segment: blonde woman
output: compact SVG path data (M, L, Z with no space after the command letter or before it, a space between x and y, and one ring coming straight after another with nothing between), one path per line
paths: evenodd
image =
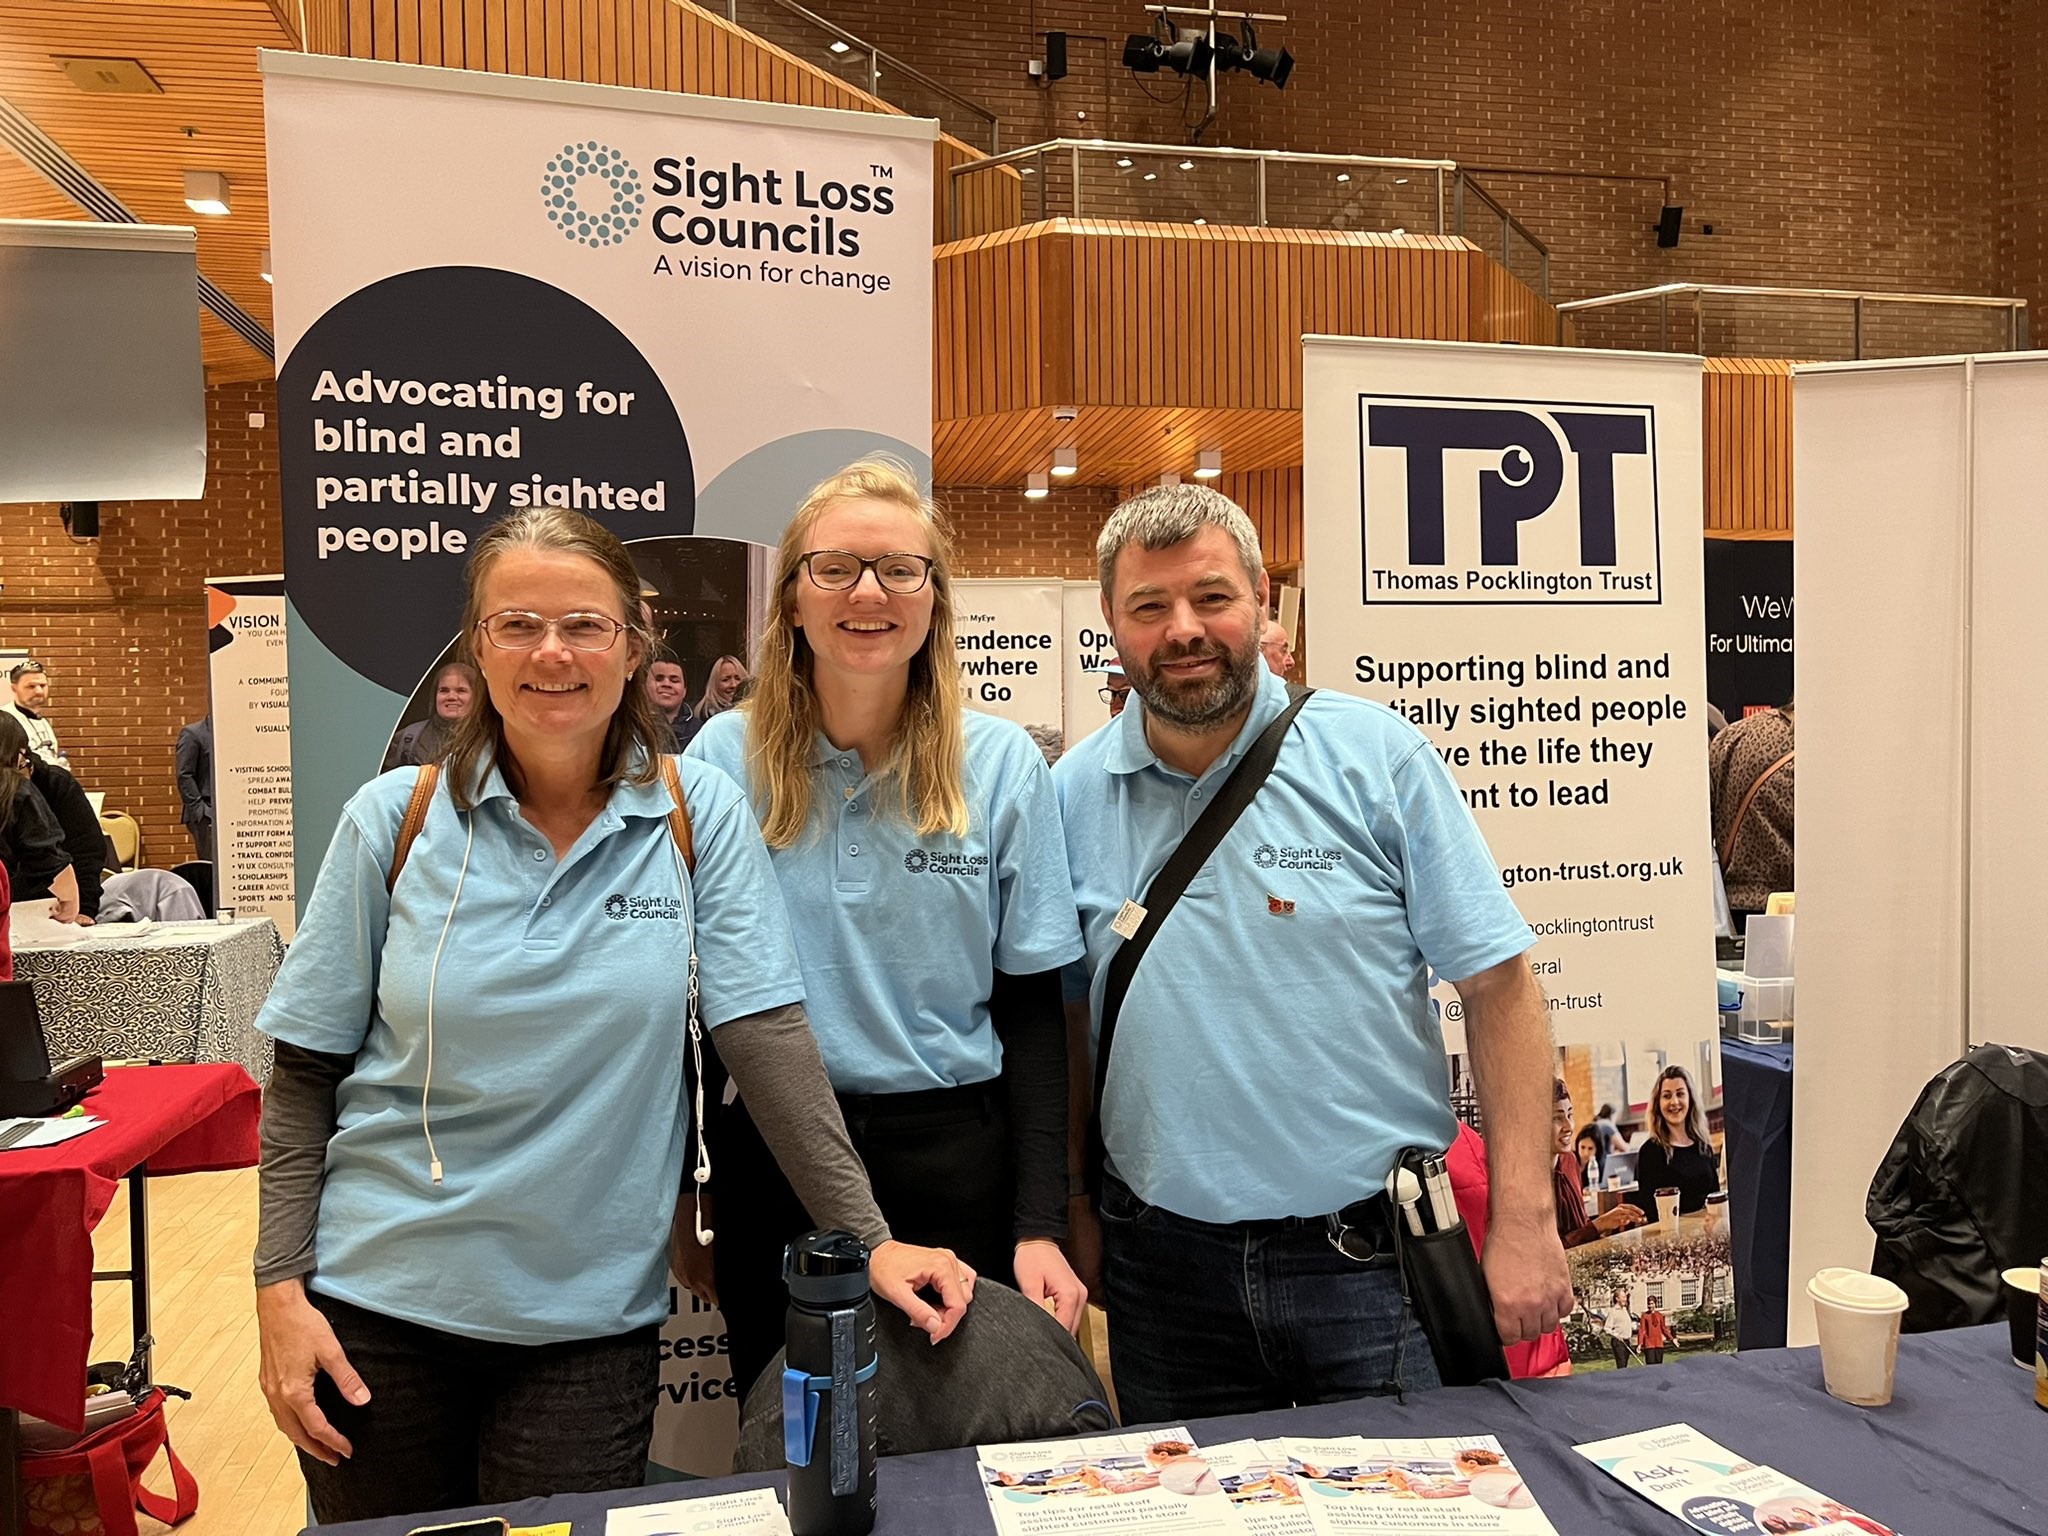
M950 1249L983 1275L1015 1284L1074 1329L1086 1294L1059 1247L1065 1235L1066 1076L1058 970L1082 950L1056 807L1043 757L1021 727L964 709L954 641L948 537L906 467L879 458L857 463L816 487L785 531L751 696L706 724L688 750L738 780L761 825L797 939L807 1009L846 1121L891 1228L907 1240ZM784 1244L811 1224L759 1143L743 1099L714 1120L714 1187L720 1191L715 1276L739 1382L750 1383L780 1343L784 1303L775 1284Z

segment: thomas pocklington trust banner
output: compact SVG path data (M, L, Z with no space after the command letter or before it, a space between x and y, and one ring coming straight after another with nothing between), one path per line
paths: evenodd
M1701 364L1696 358L1483 345L1311 338L1305 342L1305 596L1315 627L1309 682L1383 702L1417 726L1448 765L1537 941L1530 957L1546 996L1577 1131L1611 1105L1626 1149L1595 1160L1600 1182L1631 1186L1665 1069L1682 1068L1721 1148L1721 1087L1714 993L1700 522ZM1601 1328L1619 1304L1633 1321L1655 1307L1681 1348L1734 1348L1733 1287L1726 1205L1717 1204L1571 1250L1579 1307L1566 1328L1580 1368L1642 1360L1641 1337L1618 1352ZM1437 986L1455 1109L1477 1118L1457 994Z
M276 324L298 891L304 899L344 801L398 749L394 731L437 710L436 678L456 642L462 561L494 519L531 504L576 507L627 541L695 704L746 665L767 597L765 552L812 485L868 451L891 451L929 478L933 123L922 120L323 57L263 54ZM676 1471L724 1471L742 1384L731 1380L720 1321L681 1291L666 1337L655 1462Z

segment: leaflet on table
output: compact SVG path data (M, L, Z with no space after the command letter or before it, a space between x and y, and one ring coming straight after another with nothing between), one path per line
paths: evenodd
M1814 1536L1897 1536L1888 1527L1772 1469L1748 1461L1684 1424L1679 1424L1576 1446L1575 1450L1627 1486L1699 1531L1719 1536L1774 1536L1797 1531Z
M1278 1475L1295 1484L1316 1536L1380 1536L1384 1533L1476 1533L1480 1536L1557 1536L1496 1438L1486 1436L1442 1438L1371 1439L1356 1437L1319 1441L1284 1439L1263 1442Z
M979 1446L978 1473L1000 1536L1046 1536L1050 1533L1138 1532L1196 1536L1240 1536L1243 1528L1215 1476L1183 1427L1140 1433L1043 1442Z
M790 1524L772 1489L757 1489L739 1493L611 1509L607 1514L604 1536L790 1536Z
M1207 1462L1236 1509L1246 1536L1316 1536L1315 1528L1306 1511L1297 1479L1290 1474L1288 1459L1282 1442L1245 1440L1200 1449L1200 1457Z

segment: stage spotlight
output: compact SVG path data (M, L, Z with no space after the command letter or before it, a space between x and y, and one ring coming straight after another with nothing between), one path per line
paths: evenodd
M1294 64L1293 56L1284 48L1259 48L1255 30L1250 22L1245 21L1241 40L1219 35L1215 49L1216 68L1223 71L1242 69L1258 80L1273 84L1277 88L1284 88Z
M1174 41L1168 42L1158 33L1127 35L1122 61L1126 68L1142 73L1157 73L1163 68L1184 75L1207 74L1214 54L1206 31L1182 30Z

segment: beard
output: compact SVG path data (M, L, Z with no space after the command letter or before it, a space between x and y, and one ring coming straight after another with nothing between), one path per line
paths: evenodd
M1236 653L1221 645L1205 642L1162 649L1141 664L1128 652L1124 652L1125 672L1147 711L1181 730L1203 731L1228 720L1246 708L1256 692L1262 657L1255 639ZM1177 681L1155 669L1161 664L1210 657L1221 658L1223 666L1215 678Z

